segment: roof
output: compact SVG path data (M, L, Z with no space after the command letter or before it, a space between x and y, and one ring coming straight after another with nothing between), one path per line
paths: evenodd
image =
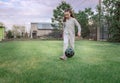
M54 29L54 27L52 27L52 23L30 23L32 24L36 24L38 29L39 30L43 30L43 29L47 30L48 29Z

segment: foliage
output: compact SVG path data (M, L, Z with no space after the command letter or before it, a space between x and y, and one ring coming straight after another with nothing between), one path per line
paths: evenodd
M64 1L63 1L56 7L57 8L53 10L53 15L52 22L53 22L52 26L57 26L53 23L57 23L59 27L60 30L62 28L63 18L64 14L64 10L69 8L72 9L71 5L67 3Z
M75 16L80 24L81 24L82 32L82 37L85 38L89 38L90 33L88 21L92 18L94 13L92 12L91 8L85 8L85 10L83 11L79 11L79 12L75 14ZM76 32L77 34L77 30L75 30Z
M14 38L19 38L24 36L25 34L25 26L19 25L13 25L12 29L14 36Z
M103 3L103 14L107 22L107 24L109 28L109 36L110 34L109 39L110 41L119 42L120 42L120 1L118 0L104 0Z
M13 38L13 35L11 30L9 30L6 35L8 39Z

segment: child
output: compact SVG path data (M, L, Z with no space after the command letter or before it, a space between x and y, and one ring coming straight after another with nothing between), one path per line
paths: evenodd
M69 45L73 50L74 48L75 34L75 26L77 26L78 30L77 34L80 38L81 34L81 27L77 20L75 19L71 10L70 9L66 9L68 10L65 10L64 14L63 25L63 38L64 42L63 51L63 56L60 57L61 60L66 60L67 58L65 55L65 51L68 47Z

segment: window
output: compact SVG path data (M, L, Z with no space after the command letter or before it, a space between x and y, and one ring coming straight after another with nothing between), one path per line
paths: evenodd
M54 29L52 28L50 22L49 24L45 23L41 24L43 23L38 23L37 25L39 30L40 29Z
M37 24L38 28L39 29L43 29L43 28L42 24Z

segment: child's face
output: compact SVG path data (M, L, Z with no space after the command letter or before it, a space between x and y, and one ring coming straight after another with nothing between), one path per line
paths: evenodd
M64 14L65 18L69 19L70 17L70 13L69 12L65 12Z

